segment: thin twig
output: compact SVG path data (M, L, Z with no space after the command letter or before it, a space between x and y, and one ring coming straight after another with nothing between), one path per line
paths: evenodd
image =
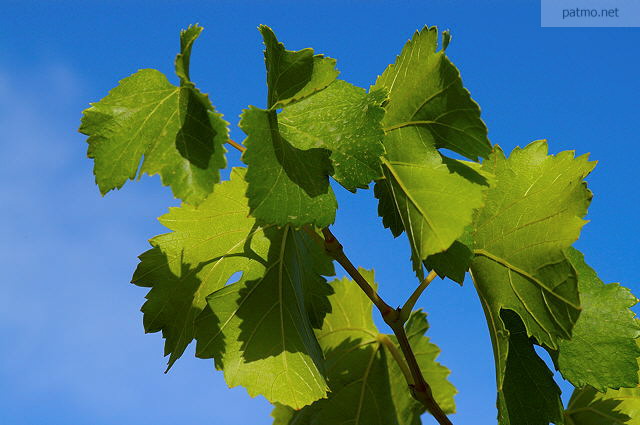
M384 320L392 329L397 338L412 380L407 379L413 397L422 404L434 417L440 425L453 425L435 400L429 385L425 380L409 341L404 326L406 319L402 317L400 308L394 309L381 298L373 288L353 265L344 252L342 245L328 228L323 228L322 232L325 239L324 243L326 252L336 260L359 286L378 309ZM398 363L402 370L404 361ZM428 286L422 282L420 286ZM419 292L416 298L420 296ZM402 371L406 374L406 370Z
M243 145L234 141L228 138L227 143L235 148L241 152L243 152L247 149Z
M406 321L409 317L414 307L422 293L428 286L437 276L437 274L435 271L431 271L429 274L420 284L414 291L402 307L400 315L403 321Z
M390 325L398 341L403 354L405 358L414 381L414 385L411 387L413 396L416 400L420 401L441 425L453 425L446 415L434 399L430 385L425 380L414 353L411 347L403 324L399 322Z
M345 270L353 279L378 309L385 319L392 314L395 321L398 312L384 301L360 273L345 254L342 246L336 238L328 228L321 229L325 239L325 249Z

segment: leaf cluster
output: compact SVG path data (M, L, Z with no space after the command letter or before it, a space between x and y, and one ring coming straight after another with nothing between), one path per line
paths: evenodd
M602 282L573 245L579 237L592 196L584 180L596 164L569 151L550 156L546 141L536 141L507 155L489 140L478 106L463 85L459 71L445 54L451 37L430 26L418 31L367 91L338 78L335 60L310 50L288 51L268 26L258 27L264 39L267 91L266 108L248 106L238 124L247 136L242 145L229 140L228 124L189 77L191 48L203 29L195 24L180 33L180 52L175 58L176 85L155 69L143 69L122 80L107 96L84 111L80 131L88 137L88 156L93 159L96 182L103 194L143 174L157 174L183 203L159 219L171 232L151 238L151 249L141 255L132 283L150 288L142 309L146 332L162 332L169 369L195 339L197 358L212 358L230 386L242 385L251 396L262 395L274 404L274 424L419 424L421 414L428 410L443 424L455 410L453 385L446 379L450 371L435 361L440 350L425 336L428 326L425 312L412 310L416 300L436 274L462 284L468 272L484 309L495 354L498 416L500 425L593 424L635 424L640 416L638 364L640 325L630 309L637 301L627 288ZM373 186L382 223L397 237L405 233L411 248L411 265L420 284L403 309L390 309L377 295L373 272L353 267L349 261L332 253L331 226L338 207L331 180L353 193ZM551 370L536 352L535 345L550 353L554 368L577 388L565 410ZM245 167L233 168L229 181L220 181L220 170L226 168L225 143L241 148ZM394 332L386 335L372 321L372 300ZM334 279L334 258L355 279Z

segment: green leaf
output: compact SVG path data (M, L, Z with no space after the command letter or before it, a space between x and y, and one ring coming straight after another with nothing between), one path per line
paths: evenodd
M375 195L380 201L378 211L386 226L390 226L395 236L405 229L411 246L414 269L419 279L424 279L422 261L431 255L446 251L462 235L466 227L471 223L474 211L483 205L483 195L488 183L486 179L479 175L475 181L468 178L451 165L451 161L444 163L434 147L423 145L412 129L403 129L386 136L385 143L387 158L383 160L385 180L376 183Z
M386 98L385 91L379 90L368 94L362 89L338 79L320 92L286 108L278 116L278 122L281 135L297 148L304 150L315 148L324 148L331 151L330 158L333 165L333 177L346 188L352 192L359 188L366 188L371 181L382 176L380 157L385 153L382 141L384 133L381 127L381 121L385 113L380 105Z
M248 217L249 211L244 193L247 184L243 181L244 169L235 168L231 174L231 180L218 185L215 192L196 208L187 204L172 209L158 220L173 232L157 236L150 241L153 248L141 255L139 264L131 281L137 285L152 288L147 296L148 300L143 306L145 332L156 332L162 330L165 340L165 355L170 354L169 367L179 358L194 337L194 321L206 304L205 297L224 286L228 279L237 271L243 271L243 279L254 279L263 275L265 270L264 258L269 249L270 241L265 235L265 229L258 227L253 218Z
M244 169L233 169L230 181L222 183L198 208L188 205L173 209L159 220L174 232L152 238L153 248L144 254L132 280L135 284L152 288L143 307L145 329L149 332L161 331L166 339L165 354L170 354L169 367L180 357L195 335L208 342L197 344L197 356L215 357L217 368L230 365L224 372L230 386L244 385L252 395L264 394L268 399L300 407L326 394L321 353L312 331L313 326L319 327L330 306L326 298L331 289L320 275L333 275L332 263L322 250L307 234L287 228L278 230L273 226L259 227L249 213L245 192ZM218 299L208 304L216 307L201 314L211 293ZM224 286L237 271L243 272L239 282ZM256 325L255 317L263 314L265 309L275 309ZM276 374L287 381L286 389L277 386ZM273 345L273 337L280 334L284 346ZM224 317L224 331L220 332L219 317ZM241 298L241 306L235 305L237 298ZM287 315L274 317L278 312ZM250 335L257 329L255 338ZM254 377L257 370L260 380Z
M473 235L475 256L471 268L478 292L485 306L488 317L497 331L503 327L496 320L501 309L512 309L522 318L529 334L548 347L556 349L559 338L568 339L580 309L576 272L565 256L565 250L576 240L585 221L581 218L585 215L592 196L582 179L594 168L595 162L589 162L586 155L574 159L573 152L562 152L555 156L547 154L547 142L537 141L522 149L516 148L508 159L499 148L482 166L495 175L495 183L488 192L485 206L479 213L474 223Z
M226 380L229 386L243 385L252 397L261 393L268 400L299 409L326 395L327 388L322 352L315 337L308 309L315 301L306 289L321 286L325 298L332 291L320 275L333 273L331 263L319 245L303 232L293 230L289 225L281 229L271 228L264 233L271 242L267 256L260 256L265 268L263 276L250 279L244 276L240 281L218 290L207 297L207 307L196 320L196 356L203 358L214 358L217 368L224 370ZM318 296L318 287L313 296Z
M581 388L576 388L573 393L566 411L564 412L566 425L640 425L640 388L628 388L617 390L609 390L604 394L600 393L594 388L588 386Z
M485 157L491 152L491 144L487 138L487 129L480 117L480 108L471 98L468 90L463 87L459 72L446 56L444 49L438 50L438 31L436 27L425 27L420 31L415 33L412 39L407 42L395 63L390 65L376 81L375 88L385 88L390 93L384 123L386 130L392 134L400 129L413 129L408 134L431 146L449 149L475 161L479 157ZM445 40L450 39L447 33Z
M88 156L94 159L94 174L101 193L105 194L111 190L121 188L128 179L133 179L137 176L160 174L163 184L171 186L174 195L188 203L197 204L203 201L219 180L219 169L226 167L223 144L228 140L227 122L217 113L206 95L201 93L188 78L191 48L202 28L193 26L181 33L182 52L176 57L176 72L181 80L180 86L173 86L163 74L156 70L148 69L142 70L122 80L107 96L84 111L79 131L88 136Z
M328 397L298 411L277 405L272 414L277 425L312 425L350 423L359 424L414 425L420 423L420 416L424 411L424 407L412 398L403 374L389 350L389 344L399 351L394 337L380 334L372 320L372 304L354 282L346 278L330 282L335 292L329 297L332 312L326 316L322 327L316 334L325 355L331 392ZM435 398L447 413L454 412L453 396L456 390L446 379L450 371L434 361L440 350L424 336L428 326L424 313L415 311L406 324L406 331L426 380L431 384ZM373 272L359 269L367 281L373 284Z
M333 173L329 157L330 152L325 149L315 148L304 150L297 149L279 133L276 112L251 107L243 112L239 126L248 136L245 142L247 149L241 158L248 166L246 177L248 184L247 194L252 215L262 222L282 226L289 224L296 226L312 224L318 227L325 227L334 222L337 205L334 193L329 184L328 176Z
M424 261L426 268L430 270L434 270L441 278L447 277L462 285L466 274L473 258L473 254L469 246L473 242L465 243L457 240L445 251L428 257Z
M504 377L502 386L499 390L498 395L499 425L547 425L551 422L556 423L562 423L563 407L560 397L561 392L553 378L553 374L546 365L543 360L538 357L528 336L523 323L517 314L509 310L503 310L500 317L508 333L508 352Z
M463 234L465 227L471 223L474 211L483 205L483 192L487 185L486 176L476 176L467 164L441 156L437 149L447 148L476 161L479 156L485 157L491 150L486 128L480 117L480 109L463 86L458 71L445 55L444 50L437 50L438 32L436 28L425 28L408 41L394 64L390 65L378 79L374 88L384 88L390 93L383 124L387 133L384 143L387 154L384 168L385 182L378 182L375 189L376 197L380 200L379 213L385 226L390 227L395 236L406 230L412 249L412 259L418 278L423 279L422 261L431 255L445 251ZM444 41L448 42L448 34Z
M471 273L485 312L494 348L498 390L502 391L508 374L509 330L501 315L505 309L516 313L524 323L527 335L535 338L537 344L556 349L561 338L569 339L580 310L576 272L565 256L565 250L578 238L591 197L583 178L594 168L594 163L588 161L586 155L574 159L573 152L563 152L555 156L547 155L546 141L533 142L523 149L516 148L508 159L498 147L482 166L496 178L487 194L485 207L479 211L473 226L474 258L471 264Z
M304 98L326 87L335 80L339 73L335 68L336 61L330 58L326 58L322 55L314 55L313 49L308 48L298 51L290 51L285 49L283 44L279 42L271 29L267 26L261 25L259 29L263 37L265 46L265 62L267 70L268 102L268 109L277 109Z
M572 339L560 341L557 360L558 368L564 377L577 387L588 385L602 391L608 388L631 387L638 385L638 365L635 358L640 357L640 349L635 340L640 337L640 325L630 309L638 300L628 289L615 284L604 284L598 277L595 271L587 265L582 254L574 248L569 248L566 253L569 260L578 273L578 285L583 309L573 329Z

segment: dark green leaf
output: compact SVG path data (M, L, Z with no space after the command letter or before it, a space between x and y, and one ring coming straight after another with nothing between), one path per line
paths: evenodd
M499 425L547 425L551 422L559 424L562 420L563 406L560 397L560 390L554 381L553 374L546 365L543 360L538 357L528 336L523 323L517 314L509 310L502 310L501 319L508 334L508 353L503 381L498 393Z
M277 109L310 95L328 86L336 78L339 73L335 68L336 61L330 58L326 58L321 55L314 55L313 49L309 48L298 51L285 50L284 45L278 41L272 30L264 24L258 28L262 34L266 48L265 53L265 62L267 70L268 102L268 109Z

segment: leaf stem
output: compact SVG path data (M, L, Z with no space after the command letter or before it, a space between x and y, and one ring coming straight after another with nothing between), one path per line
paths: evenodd
M402 354L406 362L398 362L406 378L410 375L411 380L407 379L413 398L420 402L434 417L440 425L453 425L435 400L429 385L425 380L409 341L404 326L407 318L403 319L400 308L395 309L385 302L354 266L344 252L342 245L328 228L323 228L322 232L324 237L324 245L326 252L340 264L378 309L383 319L393 331L399 343ZM405 305L416 302L411 299L416 299L428 284L424 280ZM389 349L394 357L398 354ZM408 372L404 369L402 365L408 368Z
M341 244L328 228L323 228L322 232L324 236L324 243L326 252L336 260L354 280L378 309L387 322L387 316L393 316L392 320L397 321L398 311L386 303L360 273L345 254Z
M391 327L399 343L402 352L407 363L414 382L413 386L410 385L413 397L424 405L427 410L433 415L440 425L452 425L452 423L434 399L430 385L425 380L414 353L411 347L403 324L399 322L395 322Z
M227 143L235 148L241 152L243 152L247 149L243 145L234 141L228 138Z
M437 273L435 271L431 271L428 276L424 279L407 300L401 309L400 316L403 322L406 322L419 298L423 292L433 280L437 277Z

